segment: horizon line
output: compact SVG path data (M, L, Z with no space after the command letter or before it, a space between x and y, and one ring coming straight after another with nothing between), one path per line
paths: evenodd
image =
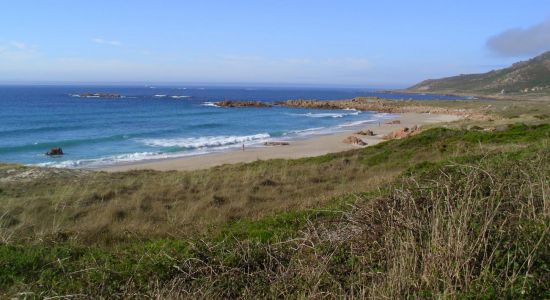
M381 90L385 89L392 90L404 89L411 85L399 84L376 84L370 85L348 84L307 83L272 83L266 82L262 83L252 82L197 82L165 81L33 81L20 81L16 80L10 81L0 81L0 86L124 86L143 86L147 87L156 86L173 86L177 85L196 86L225 87L263 87L296 88L338 88L361 89Z

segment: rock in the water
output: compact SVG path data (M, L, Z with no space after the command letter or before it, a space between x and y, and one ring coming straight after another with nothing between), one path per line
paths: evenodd
M370 136L375 136L375 134L372 130L368 130L368 129L366 130L361 130L355 133L359 135Z
M50 149L46 154L46 155L51 156L57 156L64 155L62 148L58 147L57 147Z
M273 141L271 142L265 142L264 145L267 146L286 146L291 144L289 142L277 141Z
M272 105L263 102L255 101L234 101L227 100L223 101L215 102L214 104L220 107L261 107L271 107Z
M363 146L367 145L368 144L361 139L355 136L349 136L342 141L347 144Z

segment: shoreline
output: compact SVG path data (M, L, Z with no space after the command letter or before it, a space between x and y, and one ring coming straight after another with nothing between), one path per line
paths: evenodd
M369 129L375 132L376 136L362 136L354 134L359 129L300 139L292 138L281 138L276 141L290 142L287 146L265 146L245 148L245 150L233 149L223 152L217 152L183 157L162 159L115 165L88 169L93 170L112 172L119 172L135 170L182 171L205 169L226 164L246 163L258 160L279 159L293 159L317 156L371 146L384 141L383 136L404 127L421 126L456 121L464 117L448 114L438 114L410 112L406 113L398 113L396 117L387 119L380 123L366 124L359 128L363 130ZM358 137L369 145L361 146L346 144L342 140L351 135ZM399 120L401 124L386 124L392 120Z

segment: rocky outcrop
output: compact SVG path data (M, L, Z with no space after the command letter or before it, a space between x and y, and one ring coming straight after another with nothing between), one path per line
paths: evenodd
M336 101L326 101L308 100L304 100L298 99L300 100L290 100L282 102L278 102L277 104L282 106L289 107L307 108L322 109L343 109L348 107L343 107Z
M355 133L355 134L367 136L374 136L376 135L372 130L366 129L368 130L361 130Z
M466 119L475 120L487 120L492 117L483 112L486 110L481 108L477 110L470 109L450 108L431 106L425 103L412 101L390 100L381 99L377 97L357 97L357 98L346 100L290 100L282 102L277 102L277 105L288 107L301 108L328 109L355 109L361 111L374 111L386 113L422 113L437 114L454 115L462 117Z
M387 140L398 139L410 136L418 133L422 130L418 126L414 125L414 126L410 128L406 127L403 128L392 132L383 137L383 139Z
M46 155L51 156L59 156L64 155L62 148L58 147L57 147L50 149L47 153L46 151Z
M361 139L355 136L349 136L343 140L343 143L354 145L362 146L366 146L368 144Z
M254 107L261 108L270 107L273 105L258 101L239 101L223 100L225 101L220 101L213 103L217 106L222 107Z
M286 146L291 144L289 142L279 141L273 141L271 142L266 142L265 141L264 146Z

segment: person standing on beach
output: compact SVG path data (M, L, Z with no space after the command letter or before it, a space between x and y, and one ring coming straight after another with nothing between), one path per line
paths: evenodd
M245 147L244 142L242 145L242 150L244 153Z

